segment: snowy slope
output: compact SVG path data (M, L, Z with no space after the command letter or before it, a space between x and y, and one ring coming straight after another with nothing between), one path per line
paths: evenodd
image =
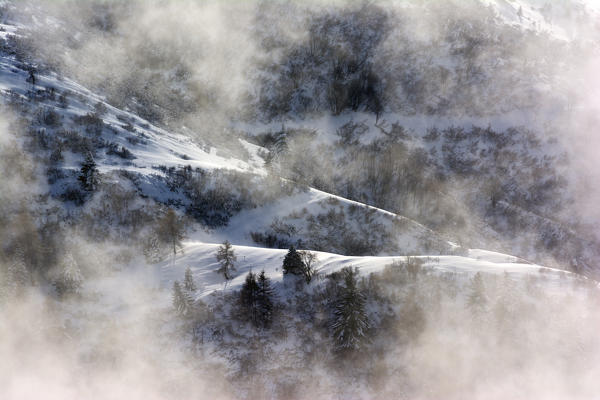
M118 109L107 103L104 99L75 82L52 73L35 72L35 85L28 81L30 67L19 63L13 55L2 53L0 57L0 90L4 93L3 100L19 107L30 108L36 112L55 113L60 121L54 125L40 124L40 134L56 135L66 130L77 132L85 131L82 137L119 148L130 153L125 160L100 149L95 157L100 172L126 171L138 177L138 188L143 196L148 196L160 202L176 201L186 203L184 196L167 189L156 177L165 175L164 168L188 166L207 171L221 169L258 176L265 176L264 160L257 155L266 150L240 139L240 143L247 153L247 160L241 160L222 150L190 140L191 132L186 135L168 132L125 110ZM357 207L375 215L375 223L381 224L395 236L392 242L406 254L416 254L422 249L420 241L427 236L441 248L450 249L456 246L439 237L435 233L416 222L389 212L310 188L305 192L280 198L263 206L240 212L226 227L206 233L202 231L196 235L199 240L219 241L225 237L239 244L252 244L250 233L267 231L275 218L283 219L306 211L311 215L325 214L334 209L342 212L350 207ZM66 153L61 168L78 172L83 158L82 154L70 154ZM90 116L99 119L101 126L96 133L87 132L88 127L77 121ZM288 222L296 227L300 238L306 233L306 223L300 217ZM5 24L4 36L15 34L16 28ZM55 100L56 96L66 95L66 106ZM348 224L356 229L361 227L349 217ZM67 186L71 182L58 182L55 186ZM27 102L29 97L37 97L37 102ZM55 193L61 189L56 187L51 190Z
M217 151L214 147L202 148L188 137L168 132L151 124L129 112L117 109L106 103L102 97L95 94L73 81L60 77L53 73L45 74L37 72L35 86L27 82L28 74L26 68L15 61L13 57L2 54L0 58L0 89L5 95L20 96L23 100L34 92L47 93L51 90L57 93L64 93L77 101L69 101L67 108L62 108L50 101L44 101L43 106L47 109L58 113L63 123L73 126L73 119L94 112L94 107L98 104L102 104L106 110L101 120L105 125L101 136L128 149L135 157L134 162L115 166L105 165L100 169L104 171L117 168L136 171L160 165L171 166L190 165L194 168L212 169L221 168L257 173L263 173L255 158L253 164L217 155ZM255 146L246 143L247 149L254 150ZM5 25L5 29L14 28ZM103 159L107 163L113 160ZM69 167L79 167L74 164Z
M194 277L200 287L200 297L204 297L214 292L223 290L232 291L239 290L243 284L247 273L251 271L258 273L264 269L266 274L279 286L283 280L282 263L287 250L269 249L247 246L233 246L237 258L235 278L226 285L223 277L215 271L220 267L215 257L219 244L196 242L186 242L182 256L178 255L175 261L171 259L160 264L160 280L163 287L170 288L175 280L182 280L186 268L191 268ZM506 254L477 249L471 249L467 256L422 256L416 257L424 261L423 267L430 269L434 273L454 273L468 277L477 272L499 274L506 272L515 280L523 279L528 276L540 274L550 279L550 287L558 285L563 277L576 275L563 271L539 266ZM316 265L317 272L323 276L347 267L358 267L362 275L379 272L395 261L404 262L406 257L352 257L316 251L318 258Z
M392 236L391 240L396 248L400 249L401 254L419 254L423 248L423 238L427 237L432 243L436 243L437 249L444 249L449 253L459 246L444 239L428 228L408 218L377 208L311 188L307 191L281 198L263 206L243 211L231 218L228 226L208 231L202 230L190 234L190 239L205 241L221 241L228 240L235 244L254 245L250 233L270 231L274 221L293 226L295 231L289 239L302 239L310 236L310 229L306 219L311 217L327 215L331 213L346 213L344 218L355 232L359 232L361 228L359 220L354 220L349 209L356 208L363 209L367 213L372 213L371 226L380 226L386 229Z

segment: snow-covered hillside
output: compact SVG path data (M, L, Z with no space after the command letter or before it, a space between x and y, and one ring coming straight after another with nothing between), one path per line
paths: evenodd
M170 133L127 111L120 110L110 105L101 97L71 81L51 73L35 72L35 85L31 80L27 67L15 60L14 56L4 53L0 67L0 78L5 101L23 109L29 109L34 118L36 136L45 142L41 150L53 147L50 143L63 136L61 148L68 148L70 153L61 150L63 161L59 161L53 166L76 173L87 151L92 151L99 170L117 182L127 176L132 180L140 195L151 198L161 203L190 205L190 195L173 188L164 178L168 169L192 168L189 171L231 170L258 179L267 173L258 154L267 150L239 139L244 160L224 151L192 141L188 135ZM428 229L409 219L386 211L309 188L301 193L283 197L250 210L240 212L226 227L200 236L208 240L229 237L236 243L253 243L250 234L254 232L261 233L268 231L276 219L293 219L284 222L294 230L287 238L292 242L306 239L307 228L305 218L310 215L326 215L333 210L342 213L350 208L365 212L369 215L367 224L382 226L386 233L393 236L390 243L403 254L415 254L424 249L422 242L425 236L437 252L450 251L455 247ZM50 191L58 197L73 186L73 177L58 174L60 178L53 182ZM84 134L75 136L83 145L69 149L69 143L73 139L68 132L80 132L83 128ZM341 221L355 231L352 221L343 216ZM16 27L5 25L5 32L14 32ZM37 102L29 103L30 96L35 96ZM344 251L338 245L330 249ZM237 190L233 187L224 190Z
M104 1L0 0L0 361L0 400L47 399L286 399L550 399L596 399L600 369L600 285L600 220L595 205L597 180L595 95L600 7L590 0L523 0L332 2Z
M215 256L220 245L200 242L187 242L182 253L175 261L169 260L160 264L160 282L165 288L170 288L175 280L180 280L187 268L191 268L194 277L200 285L199 297L203 298L216 291L238 291L242 286L247 273L251 271L257 273L264 270L269 278L279 286L283 280L282 263L287 250L271 249L247 246L233 246L237 257L236 278L226 283L217 271L219 264ZM508 273L513 280L524 280L526 277L540 275L548 278L548 289L572 275L563 271L539 266L509 255L478 249L471 249L466 256L418 256L413 258L424 261L422 267L438 274L451 273L462 275L467 279L476 273L502 274ZM405 261L405 257L351 257L316 251L318 261L316 269L319 275L326 276L345 267L357 267L363 275L382 272L386 266Z

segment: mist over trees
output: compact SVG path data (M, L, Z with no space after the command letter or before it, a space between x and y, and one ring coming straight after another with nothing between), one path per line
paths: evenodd
M67 399L105 397L200 399L442 398L453 399L588 399L597 396L600 252L597 141L600 50L598 42L600 8L585 0L554 2L522 0L330 2L109 1L8 1L0 3L0 360L0 399L45 397Z

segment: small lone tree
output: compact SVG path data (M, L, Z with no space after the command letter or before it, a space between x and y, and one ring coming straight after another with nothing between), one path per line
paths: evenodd
M181 218L178 217L173 209L169 209L162 219L159 220L155 229L156 236L160 242L167 245L172 249L173 257L175 257L177 250L183 248L182 241L185 236L184 224Z
M217 261L220 263L220 268L216 271L221 274L222 274L227 281L233 278L233 272L236 270L234 262L238 260L234 252L233 247L227 239L218 249L216 257Z
M333 322L331 326L335 343L338 350L355 350L360 348L365 341L367 332L370 326L368 318L365 309L366 299L364 295L357 287L358 269L349 267L345 267L342 271L345 285L340 293L335 306Z
M185 272L183 285L185 290L191 293L195 293L197 291L197 287L194 281L191 269L188 267Z
M29 68L28 72L28 76L25 81L32 84L32 91L36 84L36 80L35 69L33 68Z
M292 246L291 246L283 261L283 274L304 275L305 265L299 252Z
M81 167L80 172L78 179L83 190L89 192L93 192L97 189L99 181L98 175L98 171L97 166L91 154L92 153L88 153Z

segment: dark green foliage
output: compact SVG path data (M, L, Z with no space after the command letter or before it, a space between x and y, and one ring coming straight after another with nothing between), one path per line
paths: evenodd
M344 286L340 291L337 298L331 328L334 341L337 349L341 351L346 350L355 350L360 349L367 340L367 332L370 327L369 319L365 311L366 300L365 296L358 287L358 269L349 267L345 267L341 272L344 278Z
M304 273L305 265L299 252L292 246L291 246L283 261L283 274L303 275Z
M260 324L264 327L269 327L272 321L273 317L273 303L272 298L274 293L271 287L271 283L269 278L265 274L264 269L260 274L257 281L258 285L258 312L259 320Z
M99 183L98 170L95 162L91 154L89 152L86 156L86 158L81 167L80 172L78 179L83 190L90 192L94 192L97 188Z
M240 304L242 312L256 327L261 327L266 328L270 326L273 314L273 303L272 299L273 293L270 282L270 279L266 277L264 269L257 278L253 272L249 272L240 292Z
M233 278L233 273L236 269L234 264L237 259L232 246L230 242L227 239L219 248L217 252L216 259L220 264L220 268L216 271L223 275L226 280L229 280Z
M246 277L245 281L240 292L240 304L247 317L255 324L257 323L258 319L258 306L257 301L259 288L257 283L255 274L253 272L249 272Z

